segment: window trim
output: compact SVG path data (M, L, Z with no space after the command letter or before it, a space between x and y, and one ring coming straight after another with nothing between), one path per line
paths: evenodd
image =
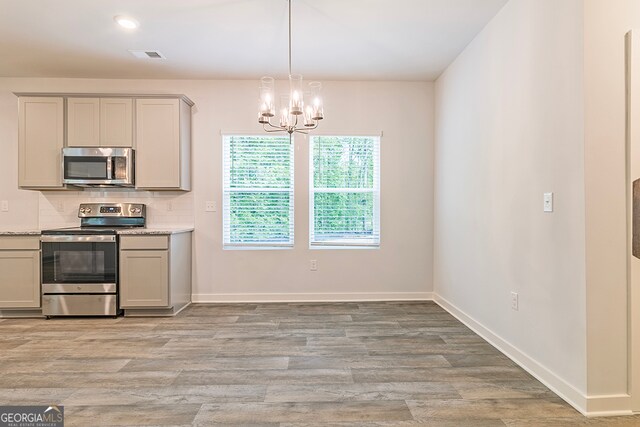
M309 230L308 234L309 244L309 249L379 249L382 243L381 234L381 224L380 220L381 214L380 196L381 190L380 184L381 166L382 132L375 134L362 133L358 134L347 133L341 134L319 134L309 135L308 141L309 153L308 171L309 175ZM324 137L349 138L370 138L374 139L373 188L323 188L315 189L314 184L314 153L315 139ZM311 236L314 236L315 224L314 217L315 213L314 204L315 193L373 193L373 219L374 223L377 227L377 242L375 238L367 239L348 239L324 241L313 241Z

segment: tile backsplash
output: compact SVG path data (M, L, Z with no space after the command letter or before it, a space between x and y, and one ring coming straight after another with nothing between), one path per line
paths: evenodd
M147 209L147 226L151 227L174 226L194 226L194 211L193 192L170 192L136 191L128 189L88 190L73 192L69 191L39 192L39 229L79 226L78 209L80 203L115 202L144 203Z

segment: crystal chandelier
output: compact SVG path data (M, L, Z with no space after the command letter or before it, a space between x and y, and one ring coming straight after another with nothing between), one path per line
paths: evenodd
M320 82L309 82L306 92L303 88L303 80L300 74L292 74L291 59L291 4L292 0L288 0L288 49L289 95L280 97L280 112L279 121L275 124L270 121L275 116L274 81L273 77L262 77L260 83L260 104L258 116L258 121L266 132L288 132L291 136L294 132L306 134L310 130L317 128L319 120L323 119L323 107L321 94L322 86ZM312 101L305 104L305 99Z

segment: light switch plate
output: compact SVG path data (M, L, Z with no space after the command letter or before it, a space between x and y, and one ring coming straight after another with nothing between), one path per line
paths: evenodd
M543 193L543 211L546 212L553 212L553 192Z
M205 211L208 212L216 212L217 210L217 205L215 201L206 201L205 204Z
M9 210L9 201L7 200L2 200L0 203L0 211L4 212L8 212Z

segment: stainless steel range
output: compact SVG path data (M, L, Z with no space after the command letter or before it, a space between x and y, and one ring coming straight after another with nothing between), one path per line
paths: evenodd
M48 317L55 316L115 316L119 315L118 286L118 230L127 227L144 227L146 223L146 208L144 204L122 203L90 203L80 205L78 213L81 222L80 227L44 230L41 237L42 257L42 300L43 314Z

